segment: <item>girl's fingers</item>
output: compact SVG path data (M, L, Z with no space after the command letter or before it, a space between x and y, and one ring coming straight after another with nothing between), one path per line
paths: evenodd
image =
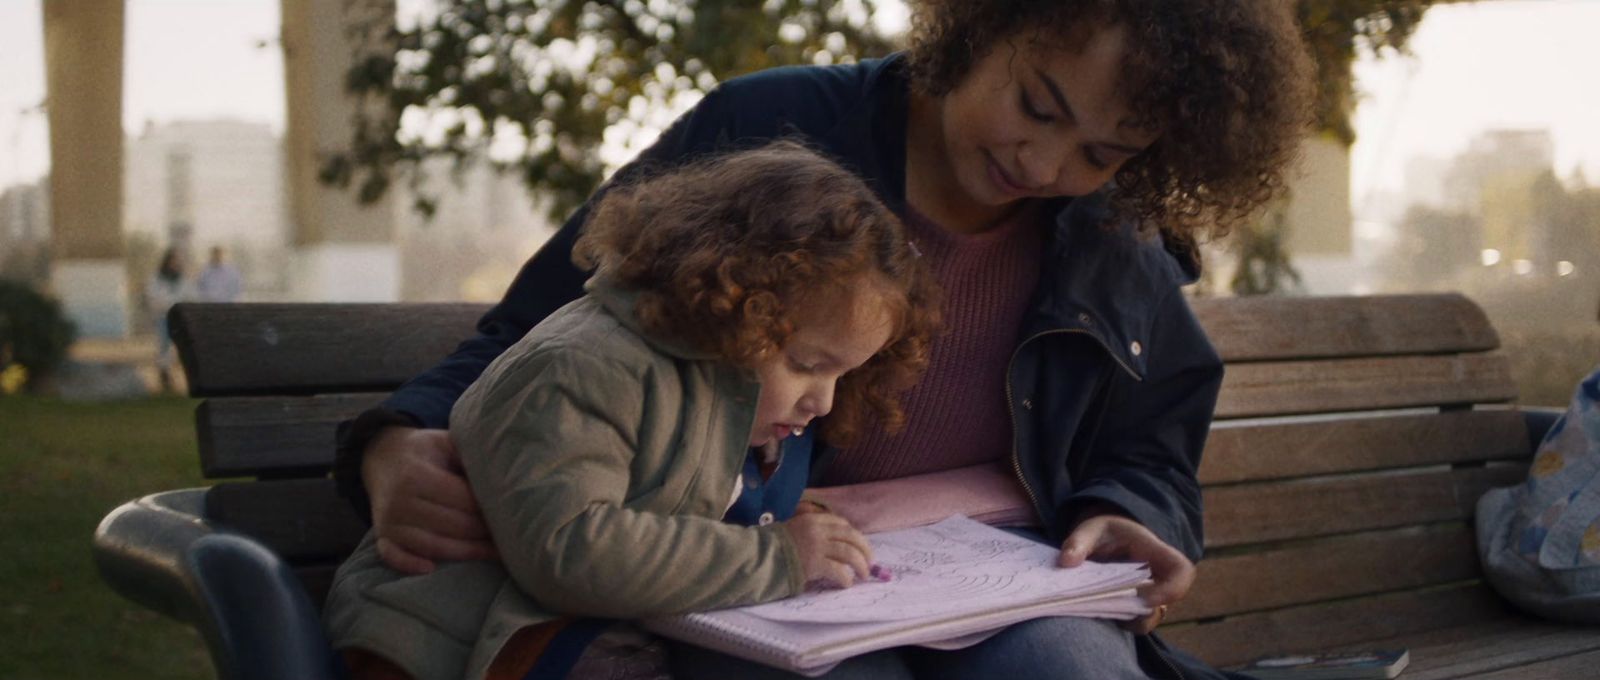
M858 580L857 572L848 564L844 563L835 563L837 568L837 573L836 580L841 588L848 588L853 586Z
M869 577L871 560L868 554L861 551L859 547L847 541L835 539L830 541L828 554L828 558L849 568L855 577L865 579Z
M846 523L839 532L834 535L834 540L843 542L854 548L866 561L871 562L873 558L873 553L870 543L865 536Z
M801 500L796 507L795 515L799 515L819 513L825 513L829 511L823 506L810 500Z

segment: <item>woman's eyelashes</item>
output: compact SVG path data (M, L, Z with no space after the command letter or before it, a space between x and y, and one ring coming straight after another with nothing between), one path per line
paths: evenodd
M1041 123L1051 123L1056 121L1057 117L1038 108L1026 87L1019 87L1021 109L1027 117ZM1096 170L1106 170L1112 164L1091 146L1083 146L1082 154L1086 163Z
M1048 123L1054 121L1054 117L1042 111L1035 105L1025 86L1019 88L1020 94L1021 108L1028 117L1042 123Z

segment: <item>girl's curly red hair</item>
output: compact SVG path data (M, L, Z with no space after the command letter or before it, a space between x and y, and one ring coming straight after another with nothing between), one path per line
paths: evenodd
M939 296L932 275L909 244L899 220L856 175L798 143L782 140L759 148L707 158L652 177L611 187L594 207L573 252L580 267L597 268L619 286L638 292L635 314L646 332L713 353L736 365L750 367L781 349L810 305L831 303L860 290L863 276L875 277L895 327L885 347L859 368L845 375L836 388L833 411L822 423L822 435L833 445L849 445L872 417L892 431L904 424L897 394L913 384L926 366L929 344L938 325Z

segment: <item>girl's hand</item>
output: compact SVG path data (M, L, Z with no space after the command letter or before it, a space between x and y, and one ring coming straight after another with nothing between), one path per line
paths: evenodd
M813 513L824 513L829 512L828 507L820 503L811 500L803 499L797 503L795 514L797 515Z
M1148 634L1161 623L1169 605L1182 599L1191 587L1196 573L1195 565L1181 552L1162 541L1146 528L1129 518L1111 512L1090 515L1078 524L1064 542L1058 564L1063 567L1079 566L1087 559L1136 561L1148 563L1151 571L1153 583L1139 588L1139 596L1154 609L1150 615L1123 623L1123 627L1138 634Z
M446 431L393 426L383 429L369 444L362 463L362 476L370 498L379 555L388 566L404 573L419 574L432 571L436 560L470 560L495 559L497 555L480 511L461 470L460 459Z
M872 554L870 546L864 536L840 516L820 510L811 510L797 515L782 525L796 545L806 583L822 582L838 588L848 588L858 580L869 579Z

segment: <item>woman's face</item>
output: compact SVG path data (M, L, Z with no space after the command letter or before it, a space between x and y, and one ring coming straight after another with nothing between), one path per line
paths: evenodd
M1160 131L1134 125L1134 115L1119 89L1126 31L1116 26L1093 31L1077 49L1048 46L1026 34L1001 43L975 63L965 78L939 102L945 155L955 184L967 200L980 206L999 207L1027 198L1089 195L1112 179L1120 167L1155 141Z

